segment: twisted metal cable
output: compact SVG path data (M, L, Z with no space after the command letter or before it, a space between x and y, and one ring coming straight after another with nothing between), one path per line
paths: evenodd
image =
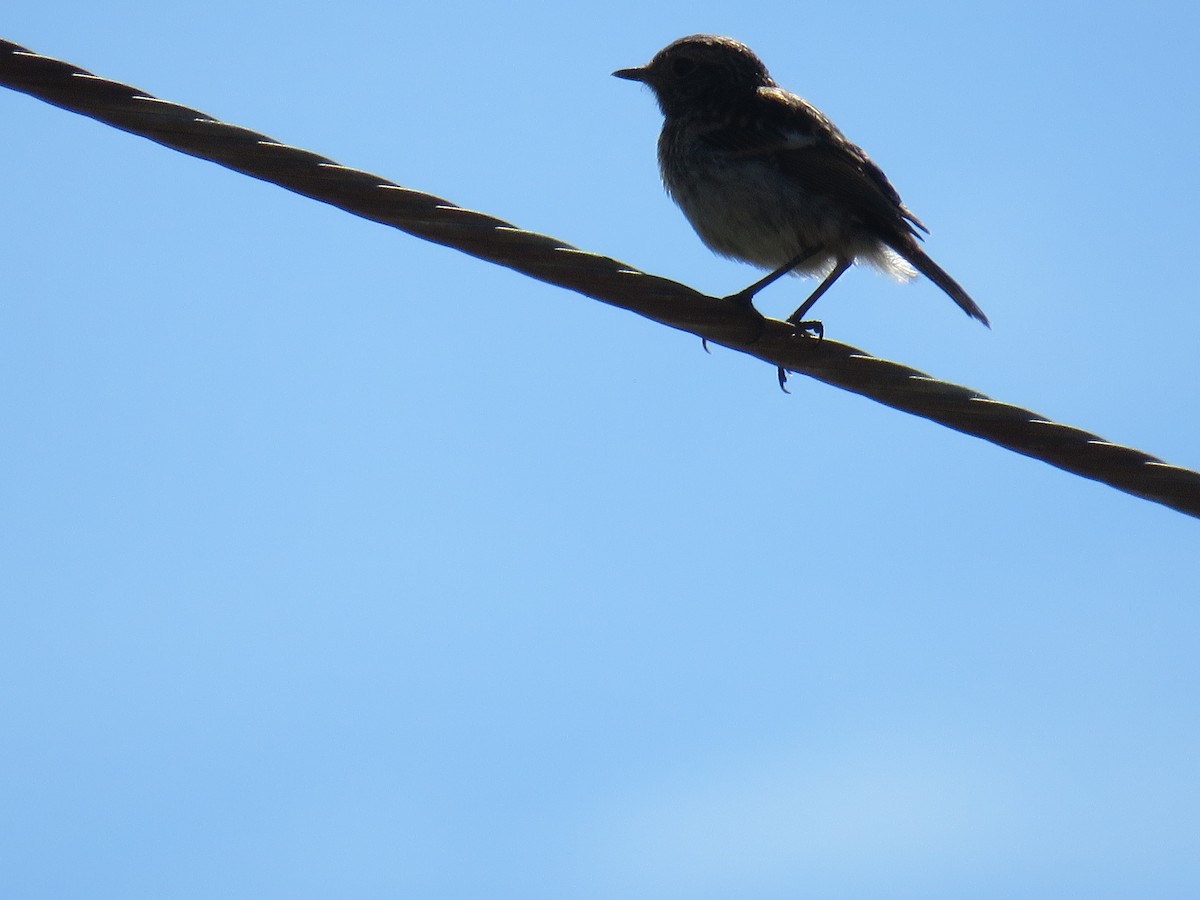
M1200 473L1171 465L1138 450L1110 443L1086 431L1053 422L1031 411L996 401L965 387L940 381L923 373L832 340L819 341L796 335L792 327L603 256L589 253L550 237L522 230L498 218L470 210L239 127L223 123L199 111L174 104L0 39L0 84L196 157L202 158L369 219L588 296L860 395L1191 515L1200 518Z

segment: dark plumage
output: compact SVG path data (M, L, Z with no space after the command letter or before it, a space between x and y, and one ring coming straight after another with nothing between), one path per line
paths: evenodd
M810 307L854 261L864 261L893 276L907 280L920 271L947 293L966 313L987 325L987 317L966 291L925 253L917 240L927 229L905 206L884 173L824 115L800 97L778 87L761 61L746 46L723 36L695 35L676 41L659 52L647 66L614 72L617 77L643 82L652 88L666 120L657 147L664 184L702 239L714 252L772 270L772 274L731 298L748 303L757 291L785 273L823 274L827 277L788 321L817 330L820 324L801 322Z

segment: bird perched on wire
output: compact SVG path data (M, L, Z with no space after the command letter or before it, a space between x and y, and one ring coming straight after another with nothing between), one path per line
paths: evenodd
M726 37L693 34L666 46L646 66L617 70L614 76L644 83L653 90L665 119L657 149L664 185L706 245L719 254L772 270L769 275L728 298L750 306L755 293L787 273L825 276L814 292L787 320L800 330L823 334L821 322L803 320L814 304L854 261L862 261L905 281L922 272L970 316L987 325L987 317L966 291L924 252L917 240L927 229L905 206L884 173L823 114L800 97L778 87L759 58L747 46Z

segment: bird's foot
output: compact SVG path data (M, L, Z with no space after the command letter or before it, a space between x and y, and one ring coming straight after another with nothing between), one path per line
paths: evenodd
M807 337L811 336L816 338L818 342L822 340L824 336L824 329L823 324L820 320L793 321L789 318L788 322L796 329L796 334L801 334Z
M753 289L755 286L751 287L720 299L732 303L739 308L745 310L762 321L764 318L753 305L753 299L757 291ZM706 339L702 337L702 345L705 352L711 352Z
M793 321L789 318L789 322L796 330L796 334L814 338L819 342L824 338L824 330L823 323L817 320L799 321ZM788 377L787 370L782 366L778 366L777 371L779 386L784 393L790 393L786 387Z
M729 295L723 298L725 301L730 302L741 308L757 312L753 304L753 298L757 292L748 288L733 294Z

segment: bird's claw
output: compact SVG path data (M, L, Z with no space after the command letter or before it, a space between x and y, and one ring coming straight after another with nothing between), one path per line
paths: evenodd
M814 337L820 342L824 336L824 327L822 322L818 320L797 321L793 321L789 319L789 323L796 329L796 333Z
M761 322L764 318L754 306L753 301L756 292L748 288L736 293L721 298L723 301L728 302L750 313ZM702 345L705 352L711 353L708 343L706 338L702 337Z
M788 322L795 328L795 333L807 337L815 337L819 344L823 340L824 334L823 324L820 320L793 321L789 318ZM790 394L786 386L788 378L787 370L782 366L778 366L777 370L779 385L783 392Z

